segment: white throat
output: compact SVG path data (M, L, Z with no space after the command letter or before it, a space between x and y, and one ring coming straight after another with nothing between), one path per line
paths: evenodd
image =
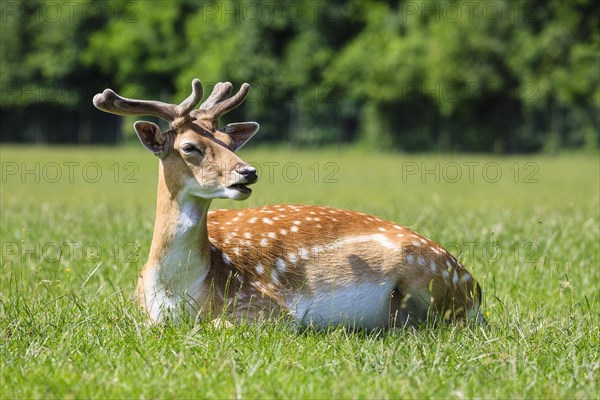
M152 319L156 321L161 320L167 314L174 316L178 313L182 306L194 316L197 312L200 305L195 303L195 299L200 299L204 282L210 269L210 247L208 239L206 220L210 201L190 196L178 196L177 198L158 199L157 214L154 230L154 234L148 262L144 270L142 288L145 305Z

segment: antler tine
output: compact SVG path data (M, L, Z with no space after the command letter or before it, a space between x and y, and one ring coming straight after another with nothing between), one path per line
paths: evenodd
M103 111L120 115L152 115L157 116L172 122L177 116L177 111L174 105L157 101L131 99L122 97L118 95L111 89L106 89L101 93L96 94L93 99L93 103L95 107Z
M213 110L211 110L217 118L235 108L241 104L247 96L250 86L248 83L243 83L239 91L234 96L215 105Z
M202 103L199 109L207 110L211 108L216 104L221 101L225 98L229 96L233 87L233 85L229 82L218 82L214 87L212 92L208 98Z
M215 120L220 118L224 114L241 104L244 100L248 93L250 86L248 83L244 83L236 94L231 98L224 100L223 99L229 95L232 87L231 83L227 82L225 83L220 83L215 86L211 95L200 107L199 111L203 111Z
M193 109L200 101L203 95L202 85L199 79L195 78L192 82L192 93L182 102L176 107L176 111L179 116L183 116L189 114Z

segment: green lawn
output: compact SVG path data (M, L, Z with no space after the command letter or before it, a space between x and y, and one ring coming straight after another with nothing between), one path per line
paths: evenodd
M140 148L59 148L2 146L0 316L1 398L91 397L187 398L465 398L599 398L600 353L600 177L598 155L509 157L372 154L352 150L293 152L282 149L252 149L251 143L239 155L258 166L262 176L251 198L244 202L215 201L213 207L236 208L278 203L312 203L355 209L397 221L443 244L462 261L482 284L489 327L460 328L455 326L373 333L353 333L343 330L294 332L281 323L242 325L229 330L185 321L177 325L148 327L133 298L136 276L148 252L153 227L157 160Z

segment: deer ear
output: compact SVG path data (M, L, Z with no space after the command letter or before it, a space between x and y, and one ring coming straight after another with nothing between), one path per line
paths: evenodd
M143 145L156 156L163 160L166 157L167 153L166 139L157 125L153 123L145 121L139 121L134 124L134 128L138 137Z
M233 140L234 144L234 151L236 151L240 148L257 132L259 128L259 124L255 122L242 122L240 123L234 123L226 125L224 128L220 129L220 131L224 132L230 136Z

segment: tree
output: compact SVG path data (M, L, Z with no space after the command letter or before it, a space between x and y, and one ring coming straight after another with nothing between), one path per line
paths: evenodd
M600 6L592 0L514 1L474 2L466 0L388 1L338 1L290 0L281 2L246 0L156 2L121 0L114 1L86 0L81 2L41 1L3 3L0 46L2 140L70 141L85 142L118 140L118 136L107 135L121 119L97 114L89 101L95 93L109 86L125 96L179 102L189 94L191 78L201 77L208 93L217 81L248 82L253 86L246 104L228 115L229 120L258 120L263 128L258 140L281 141L301 146L357 141L382 149L502 152L556 151L564 147L598 147L600 103L600 35L597 22ZM124 119L131 135L130 120Z

